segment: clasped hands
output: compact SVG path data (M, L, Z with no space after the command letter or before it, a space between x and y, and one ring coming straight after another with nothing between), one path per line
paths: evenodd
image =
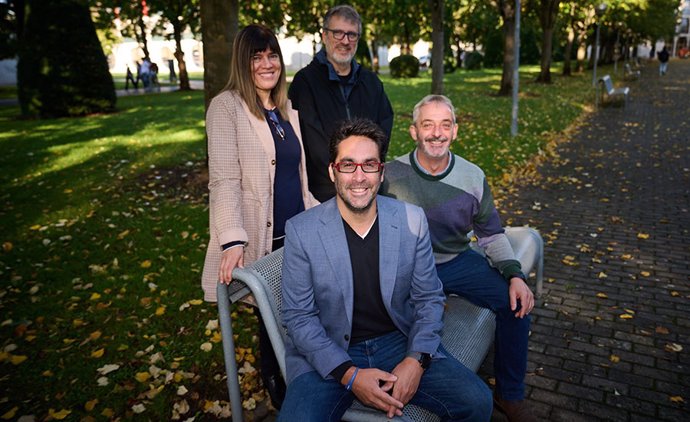
M418 361L407 356L395 367L391 373L375 368L360 369L352 385L352 391L363 404L379 409L387 413L387 417L401 416L403 407L411 400L417 390L424 371ZM351 367L345 374L342 381L345 386L350 379L355 368Z

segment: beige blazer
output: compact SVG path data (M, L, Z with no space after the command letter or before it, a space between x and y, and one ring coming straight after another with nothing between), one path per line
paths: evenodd
M208 139L209 171L209 213L210 235L202 276L202 285L205 300L215 302L220 262L222 253L221 245L234 241L248 242L244 249L244 262L245 266L270 253L272 245L273 207L273 193L276 161L274 142L270 128L265 119L259 119L250 112L246 104L237 93L226 90L215 97L210 104L206 118L206 128ZM319 203L308 190L304 150L302 146L300 170L302 193L305 210ZM289 106L289 120L301 144L301 135L297 111Z

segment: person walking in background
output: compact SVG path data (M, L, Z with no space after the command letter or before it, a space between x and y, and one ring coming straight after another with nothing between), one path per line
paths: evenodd
M495 404L512 422L524 422L536 420L524 401L530 319L529 315L534 305L534 296L525 282L526 278L505 234L485 175L479 167L450 152L450 145L456 139L458 128L453 105L447 97L440 95L428 95L414 106L409 133L418 146L411 153L386 164L386 177L381 190L382 194L420 206L425 211L429 224L436 266L445 293L461 295L478 306L491 309L496 315L495 351L494 366L496 381ZM478 243L490 260L469 248L468 232L473 229L478 239Z
M366 119L352 119L335 130L330 143L329 174L335 185L336 197L291 219L287 222L282 281L283 323L287 330L285 349L288 386L284 405L279 414L280 422L313 422L338 421L356 397L366 405L385 411L389 418L402 414L403 406L412 403L435 413L446 421L488 421L492 410L490 390L482 380L448 353L441 344L445 298L435 268L426 218L419 207L377 195L384 171L385 149L388 138L376 123Z
M133 74L130 69L128 65L127 64L126 77L126 81L125 90L128 90L130 81L131 81L132 85L133 85L134 89L138 89L138 80L135 80Z
M307 170L309 177L309 189L319 201L323 202L336 194L328 173L328 140L336 126L344 120L360 117L368 118L378 124L390 140L393 123L393 111L389 100L377 75L361 66L354 59L362 29L361 19L355 9L347 5L340 5L330 9L324 17L321 37L323 44L323 49L317 53L312 62L296 74L289 90L289 96L294 106L299 112L307 162Z
M139 70L139 78L140 76L145 91L148 92L151 90L151 62L148 57L144 57L141 63Z
M169 82L172 83L176 82L177 78L175 71L174 60L172 59L168 59L167 62L168 62L169 70Z
M287 97L287 86L284 62L278 41L272 31L262 25L249 25L238 33L233 44L229 81L224 89L211 101L206 118L209 164L209 213L210 235L202 276L202 284L205 300L215 302L217 283L231 283L233 269L249 264L283 245L286 219L318 203L308 191L304 152L301 143L297 112L293 110ZM286 389L264 325L260 320L259 348L261 357L260 366L262 379L276 409L280 407Z
M659 66L659 75L661 76L665 75L667 71L669 58L669 54L666 46L664 46L662 50L659 52L657 54L660 63Z

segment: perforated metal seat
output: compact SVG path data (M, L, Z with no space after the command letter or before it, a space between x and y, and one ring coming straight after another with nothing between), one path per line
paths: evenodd
M229 285L217 284L219 314L223 343L224 358L227 374L227 382L234 421L242 421L242 410L229 305L251 293L258 307L267 330L283 376L285 375L284 346L286 333L281 323L282 296L281 291L281 275L283 252L282 248L266 256L244 269L237 268L233 272L233 282ZM490 310L478 307L459 297L448 297L442 341L446 349L468 368L476 372L484 359L493 341L495 326L495 316ZM537 294L541 294L543 271L543 240L536 230L525 227L506 228L507 236L526 274L536 270ZM343 421L354 422L382 422L391 420L382 412L365 406L356 401L343 417ZM426 422L440 422L440 417L414 405L409 405L404 408L404 416L391 419L395 421Z

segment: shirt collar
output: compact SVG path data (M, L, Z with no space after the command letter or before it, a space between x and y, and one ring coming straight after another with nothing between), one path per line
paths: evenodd
M316 60L320 63L327 66L329 74L329 80L337 81L341 81L341 80L334 68L334 66L328 61L325 48L322 48L315 56ZM355 83L356 75L359 70L360 66L353 57L353 59L351 62L351 69L350 76L347 83L352 85Z

